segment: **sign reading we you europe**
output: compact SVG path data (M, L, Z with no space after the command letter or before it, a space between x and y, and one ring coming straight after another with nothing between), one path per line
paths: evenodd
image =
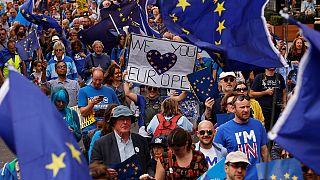
M190 88L187 79L186 75L193 72L194 67L197 54L197 47L190 44L185 43L181 42L176 42L165 40L157 39L136 35L132 35L132 38L129 53L128 68L127 66L128 74L126 77L128 81L132 82L151 86L185 90L190 90Z

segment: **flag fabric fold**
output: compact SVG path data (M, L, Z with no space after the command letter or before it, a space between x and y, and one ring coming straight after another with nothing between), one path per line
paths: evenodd
M0 135L12 151L16 153L19 162L22 179L90 179L87 163L76 141L66 125L65 121L56 108L43 93L40 89L20 74L10 70L9 77L5 82L0 90L0 122L2 125L0 128Z
M218 54L220 64L225 71L248 70L261 69L269 67L283 67L286 63L274 46L273 46L265 25L265 20L262 14L266 0L258 0L254 1L248 0L243 1L207 0L174 0L170 1L164 0L160 0L160 11L165 24L168 29L175 34L180 36L185 40L192 43L202 49L207 51L214 60Z
M294 94L289 101L284 111L277 121L273 128L268 134L270 139L275 141L294 156L296 158L312 169L318 174L320 174L320 165L319 167L320 158L319 154L320 150L320 135L319 131L320 127L320 113L319 109L320 105L320 88L319 79L317 75L319 73L320 65L319 56L320 58L320 33L302 24L297 22L293 19L286 16L289 20L298 26L302 31L303 36L310 44L308 50L302 58L299 66L297 83Z
M33 51L40 47L38 39L35 31L32 31L31 33L22 40L17 43L16 44L17 51L19 55L22 60L27 60L28 58L28 57L32 56Z

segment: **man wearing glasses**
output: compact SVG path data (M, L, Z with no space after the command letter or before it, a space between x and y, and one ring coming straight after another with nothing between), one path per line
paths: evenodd
M250 164L247 171L246 179L258 179L257 173L255 168L255 164L260 162L261 159L265 162L270 159L267 146L267 138L266 131L264 127L260 121L250 117L250 97L243 95L237 95L233 100L235 118L220 126L214 138L214 142L222 144L226 148L229 153L235 151L240 151L245 153L249 160Z
M247 158L246 154L242 153L244 152L237 151L236 152L232 152L227 155L226 159L225 164L226 180L243 180L246 175L246 171L248 166L250 163Z
M210 121L206 120L200 122L198 126L197 137L199 138L199 142L195 144L195 150L197 150L201 152L205 155L206 161L208 162L209 168L210 168L220 161L221 159L226 157L227 153L227 150L220 144L214 143L213 140L215 134L215 130L213 125Z

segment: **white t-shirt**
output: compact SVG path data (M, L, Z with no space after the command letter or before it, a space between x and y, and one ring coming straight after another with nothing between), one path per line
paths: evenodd
M208 162L209 168L210 168L215 165L218 161L218 159L214 148L213 145L210 149L206 149L199 147L200 152L202 152L203 153L205 157L207 162Z

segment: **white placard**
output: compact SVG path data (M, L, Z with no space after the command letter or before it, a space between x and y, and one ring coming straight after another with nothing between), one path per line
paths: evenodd
M132 38L129 53L128 68L127 66L128 74L126 77L126 79L131 82L157 87L171 88L173 89L190 90L186 75L192 73L193 71L197 54L197 47L190 44L158 39L136 35L132 35Z

